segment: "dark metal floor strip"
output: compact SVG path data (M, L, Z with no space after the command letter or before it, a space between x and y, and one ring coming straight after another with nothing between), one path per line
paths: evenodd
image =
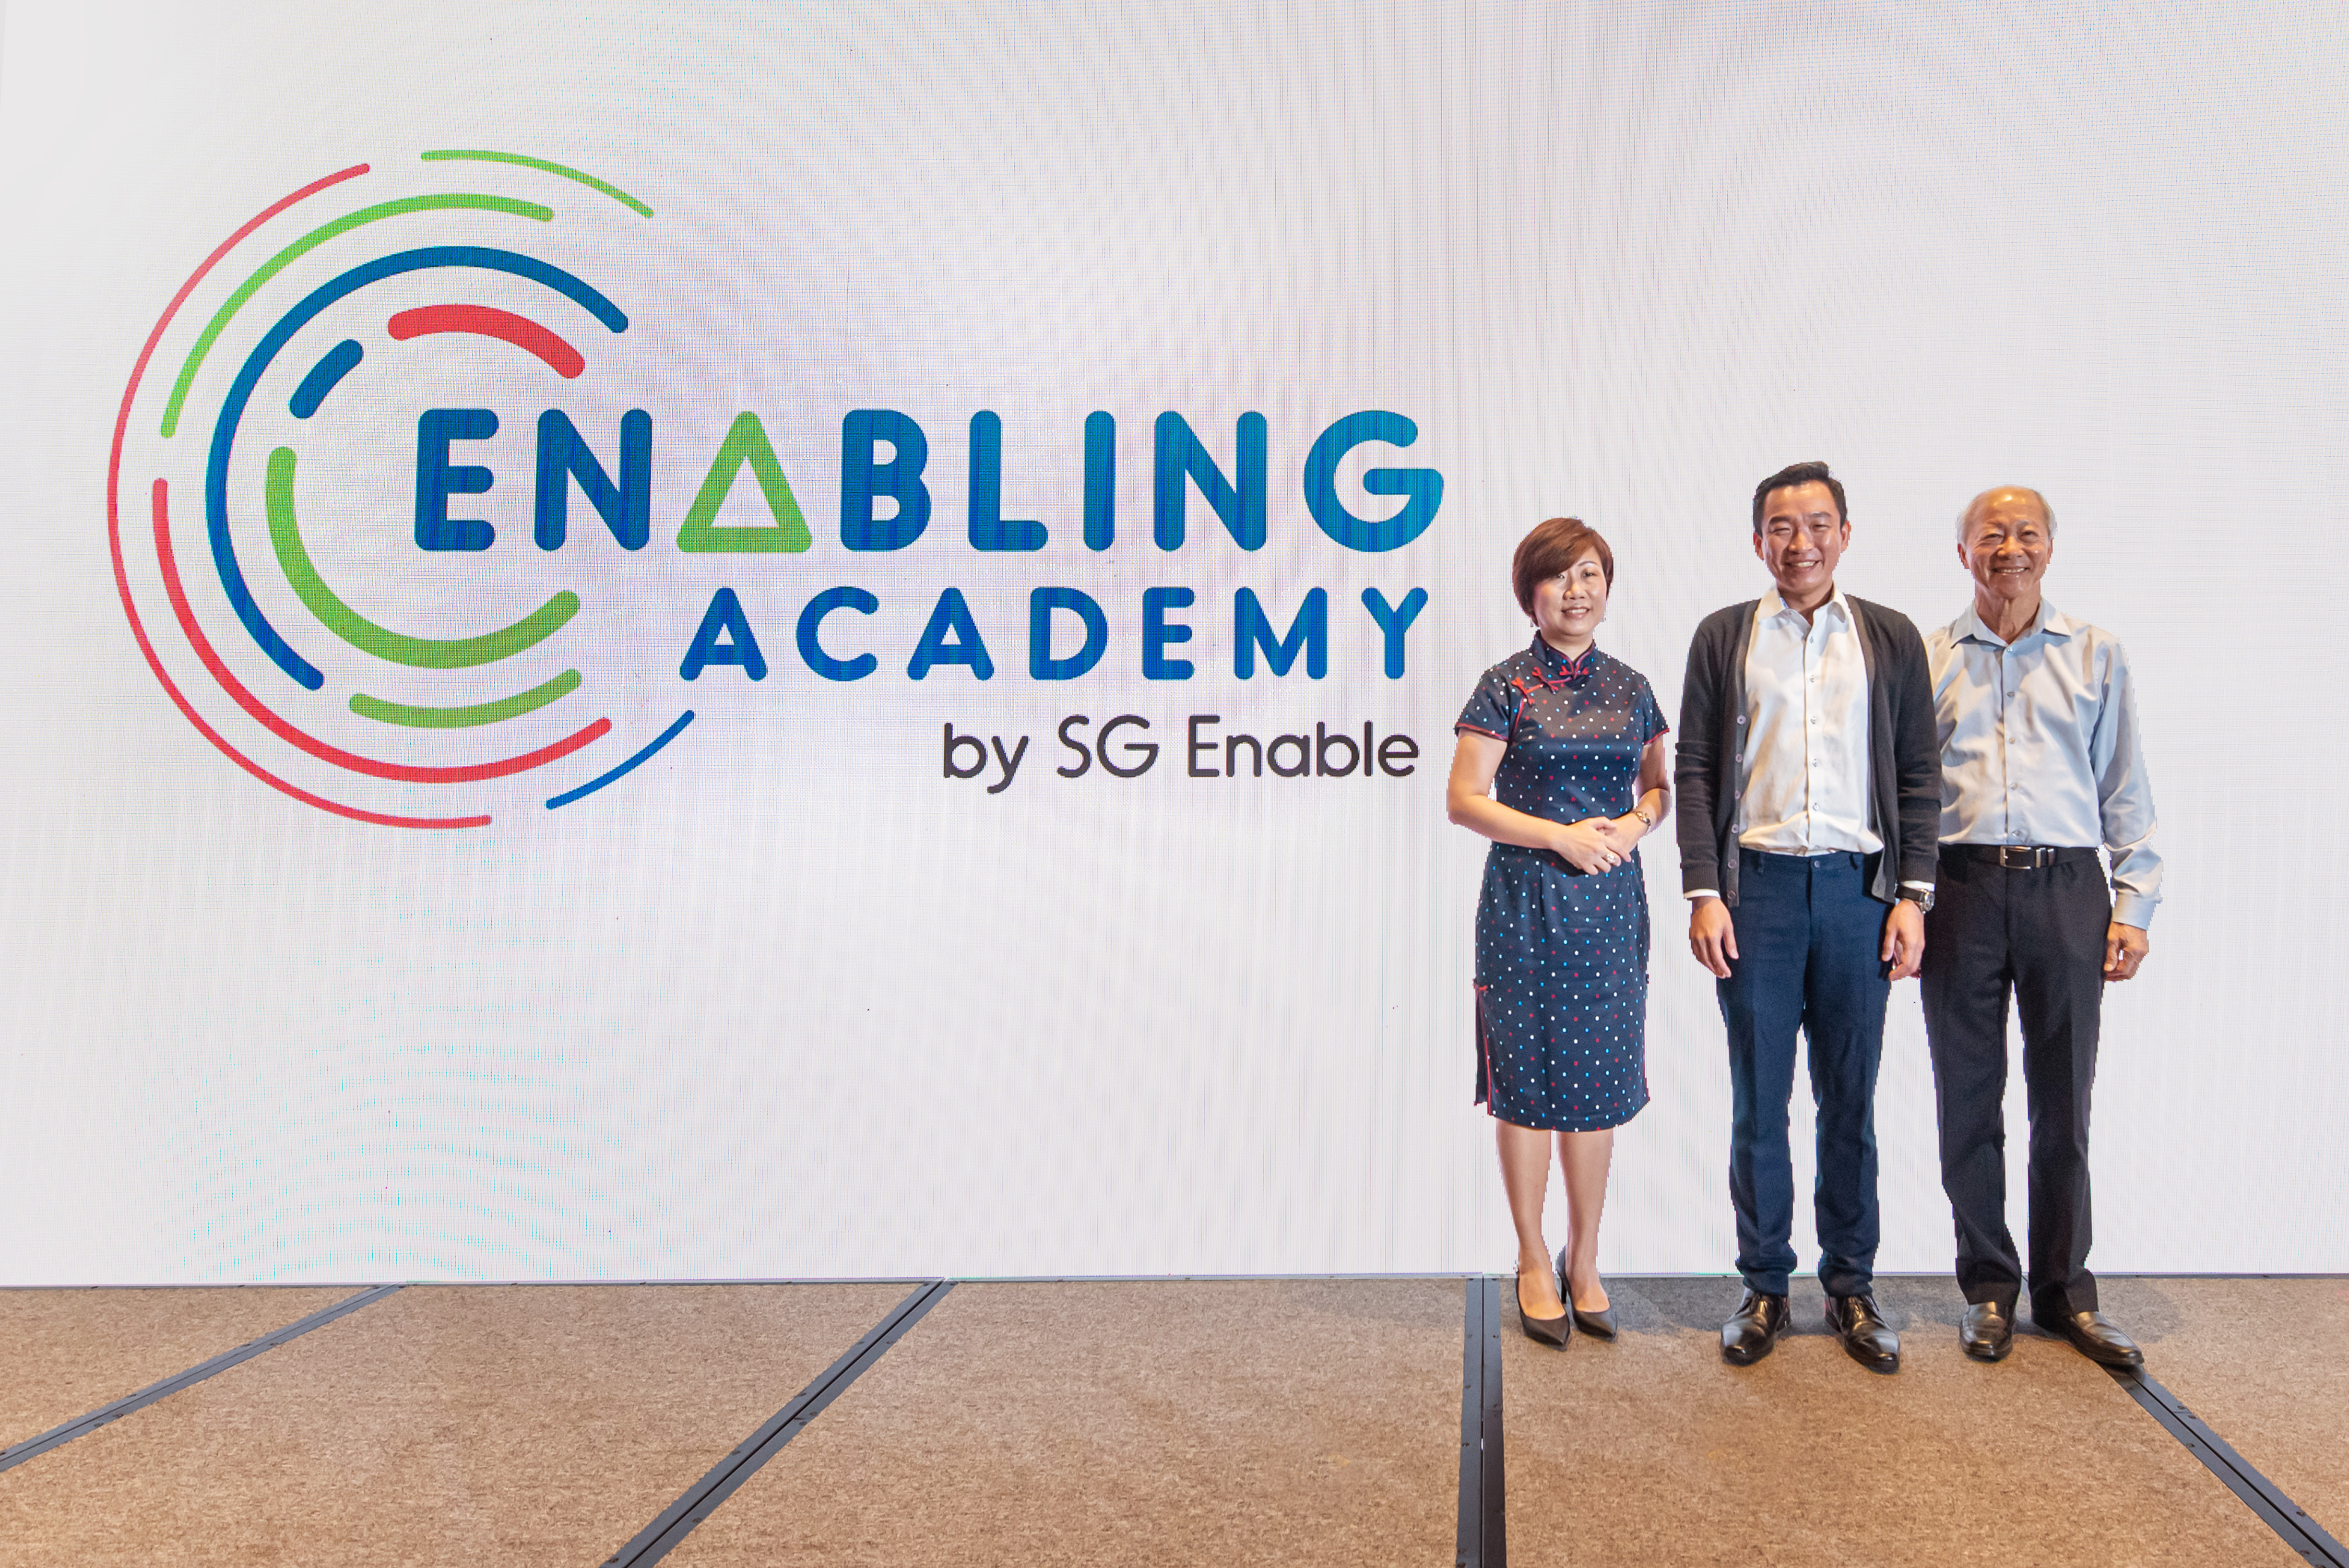
M366 1306L402 1287L396 1283L372 1287L198 1365L0 1451L0 1471L4 1471L312 1331Z
M1457 1542L1454 1568L1506 1568L1506 1501L1502 1426L1501 1306L1497 1276L1471 1276L1466 1282Z
M2308 1563L2322 1568L2349 1568L2349 1550L2323 1530L2316 1522L2183 1405L2168 1388L2139 1368L2106 1367L2106 1370L2158 1422Z
M645 1568L666 1555L878 1359L952 1288L951 1281L927 1281L902 1300L882 1321L740 1444L716 1464L606 1562L604 1568Z

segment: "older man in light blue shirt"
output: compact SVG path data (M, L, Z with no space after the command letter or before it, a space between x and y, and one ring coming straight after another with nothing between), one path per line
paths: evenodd
M2149 949L2146 931L2159 896L2162 864L2151 843L2155 817L2126 655L2113 634L2060 614L2041 593L2055 538L2053 512L2036 490L2005 486L1978 495L1960 518L1958 554L1976 583L1971 606L1926 636L1943 773L1938 901L1928 913L1921 992L1935 1075L1943 1183L1956 1219L1958 1279L1970 1305L1960 1335L1969 1356L1993 1362L2007 1354L2024 1269L2004 1220L2003 1102L2009 994L2020 1012L2030 1119L2028 1275L2034 1322L2106 1365L2138 1365L2139 1350L2098 1313L2095 1279L2085 1265L2092 1237L2087 1160L2089 1109L2104 984L2133 978ZM2098 850L2110 857L2110 890Z

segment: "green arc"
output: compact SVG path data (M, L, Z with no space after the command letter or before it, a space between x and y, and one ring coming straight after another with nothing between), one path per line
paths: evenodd
M382 219L420 211L443 210L476 210L500 211L541 222L552 222L554 211L543 205L484 194L457 193L410 197L387 201L344 215L302 236L261 264L219 308L194 344L176 380L162 416L160 433L165 439L174 436L184 403L201 365L229 322L255 292L289 263L329 239Z
M434 729L473 727L495 723L545 707L577 688L583 682L577 670L567 670L548 681L511 696L481 704L458 707L432 707L396 704L359 693L353 694L348 704L351 711L363 717L406 727Z
M293 501L295 452L281 446L269 453L265 486L266 513L271 538L279 563L298 597L324 626L354 647L391 663L419 668L443 669L469 667L497 662L537 645L568 622L580 609L579 597L566 590L556 593L534 612L510 625L479 636L456 639L420 638L394 632L371 622L341 600L319 575L301 539ZM556 691L543 699L550 702L563 694Z
M637 199L608 182L574 168L528 155L485 150L440 150L424 151L420 156L423 160L468 160L498 162L533 169L566 178L620 201L648 220L655 215L651 208Z

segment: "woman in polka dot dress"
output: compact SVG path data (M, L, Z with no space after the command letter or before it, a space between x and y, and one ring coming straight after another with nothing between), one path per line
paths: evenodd
M1647 678L1592 645L1612 585L1613 554L1600 535L1572 518L1543 521L1519 543L1513 562L1514 589L1537 630L1530 647L1486 671L1462 714L1448 790L1449 819L1492 840L1476 916L1476 1092L1495 1120L1501 1170L1519 1242L1517 1292L1525 1332L1542 1342L1564 1346L1569 1322L1605 1338L1615 1333L1610 1305L1597 1269L1597 1238L1615 1129L1648 1103L1643 1052L1651 923L1636 843L1661 820L1669 801L1666 724ZM1553 1275L1541 1222L1554 1133L1568 1193L1569 1238Z

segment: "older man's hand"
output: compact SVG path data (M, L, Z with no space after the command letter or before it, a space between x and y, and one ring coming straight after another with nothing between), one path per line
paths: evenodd
M2136 975L2149 949L2149 941L2145 929L2115 922L2108 925L2103 975L2107 981L2116 982L2128 980Z

